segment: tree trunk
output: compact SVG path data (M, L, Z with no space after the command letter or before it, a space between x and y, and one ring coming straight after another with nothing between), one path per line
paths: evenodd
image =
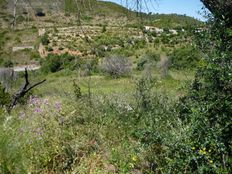
M14 28L16 24L16 19L17 15L16 17L17 13L17 4L18 0L15 0L14 3L13 15L12 28Z

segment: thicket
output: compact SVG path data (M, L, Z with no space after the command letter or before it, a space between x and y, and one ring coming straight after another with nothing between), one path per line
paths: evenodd
M154 52L150 51L147 52L147 53L142 56L141 57L138 62L137 65L137 70L141 70L140 71L145 69L146 66L154 67L156 66L158 61L160 61L160 55Z
M201 54L198 48L194 48L193 46L187 45L188 46L183 46L179 48L174 49L170 55L169 53L169 56L171 60L171 68L178 69L178 70L185 69L193 69L197 67L199 62L201 58Z
M181 99L180 106L180 117L190 128L187 132L189 140L184 147L179 146L178 155L175 159L174 166L177 169L174 171L186 170L193 173L232 173L232 163L231 159L232 153L232 140L231 136L232 126L232 85L231 46L232 41L231 28L231 16L228 16L229 11L223 11L227 8L227 4L231 6L231 1L218 2L203 0L203 1L212 13L212 15L208 23L208 27L200 34L196 38L199 47L205 55L202 60L194 81L187 95ZM192 151L187 149L187 144L192 147ZM222 19L221 16L225 16Z
M219 7L217 2L217 13L209 21L206 29L196 37L196 42L203 54L194 80L187 93L178 102L173 101L157 90L158 80L153 78L151 74L146 74L137 80L131 98L127 98L126 92L118 96L103 96L99 95L93 96L91 103L85 99L78 84L73 84L75 96L69 96L63 103L58 100L52 101L45 98L31 97L28 106L20 111L14 110L10 117L5 118L2 113L0 120L0 173L68 173L72 172L83 173L95 172L100 173L174 173L227 174L232 172L232 143L231 139L232 125L232 79L231 54L232 46L231 15L224 15L218 8L223 8L226 3ZM81 67L79 59L67 56L49 56L42 64L42 68L47 72L55 72L66 67ZM118 57L106 58L103 61L112 76L118 77L121 73L117 74L119 69L129 69L128 59ZM86 67L92 67L92 64L87 64Z
M68 54L58 55L49 54L46 58L47 59L42 60L41 65L41 70L46 73L53 72L51 73L57 72L61 70L66 68L67 69L74 70L79 68L84 64L84 60L79 57L75 56L72 56Z

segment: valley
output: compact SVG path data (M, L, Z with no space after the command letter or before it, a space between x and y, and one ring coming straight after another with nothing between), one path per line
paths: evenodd
M34 173L51 174L126 174L211 173L221 173L226 174L231 172L231 143L230 134L231 120L228 116L231 112L231 66L228 62L231 54L230 46L231 40L230 29L224 29L227 20L221 23L216 20L209 18L207 23L186 15L172 14L162 14L138 11L139 7L147 6L148 1L128 1L128 7L111 2L91 0L44 0L40 1L14 0L8 1L0 0L0 140L0 174L30 174ZM202 0L207 9L208 0Z

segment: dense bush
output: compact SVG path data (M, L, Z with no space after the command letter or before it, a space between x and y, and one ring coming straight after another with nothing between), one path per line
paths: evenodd
M65 68L67 68L71 70L77 69L81 67L81 66L84 62L81 58L69 55L70 54L56 55L49 54L46 59L45 59L41 62L42 66L42 71L46 73L51 72L53 73L61 70Z
M3 62L3 66L7 68L13 67L14 63L10 60L6 60Z
M11 98L10 94L8 94L2 86L0 82L0 106L2 107L6 106L11 102Z
M50 43L49 38L47 33L45 33L41 38L41 43L44 45L48 45Z
M125 57L122 57L114 55L113 56L106 58L104 58L102 63L101 66L103 71L107 73L111 76L116 78L122 76L128 75L131 70L131 68L132 64L131 64L129 59Z
M227 4L214 4L214 1L203 1L207 4L210 3L211 9L219 10L215 16L209 20L208 29L197 35L196 39L199 47L206 56L201 61L194 81L191 88L186 96L181 99L179 108L180 112L180 117L189 128L187 131L188 139L179 147L178 155L174 159L174 166L179 166L179 170L186 171L186 170L192 173L220 173L226 174L232 172L232 141L231 137L232 125L232 85L231 76L232 72L231 63L231 46L232 40L230 32L231 32L231 28L226 25L228 21L225 18L221 19L217 17L218 12L222 14L218 16L225 16L224 11L219 11ZM216 5L217 7L212 6L212 4Z
M177 69L192 69L197 67L198 63L201 58L201 55L198 49L191 46L183 46L185 47L181 47L174 50L169 56L171 59L171 67Z

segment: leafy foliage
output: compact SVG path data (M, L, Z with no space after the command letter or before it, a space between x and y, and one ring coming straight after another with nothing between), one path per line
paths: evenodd
M160 59L160 55L156 54L158 53L152 52L147 52L146 54L141 57L137 64L137 69L140 70L144 70L145 66L154 66L152 67L156 66L156 64Z
M9 93L8 95L7 91L6 93L5 90L0 83L0 105L1 107L6 106L11 102L11 98Z
M171 59L171 67L177 69L189 69L196 68L201 58L201 55L198 49L191 46L184 46L176 49L169 55Z
M68 54L59 55L55 55L49 54L47 58L42 61L42 71L46 73L50 72L55 73L53 72L57 72L65 68L67 68L73 70L77 68L80 68L83 62L79 57L71 56Z
M48 45L50 43L49 38L47 33L45 33L41 38L41 43L44 45Z
M227 24L216 15L215 14L215 19L212 20L208 34L198 38L198 43L203 42L200 46L204 49L204 43L206 46L204 53L208 55L201 61L201 65L196 75L195 80L187 96L181 99L180 111L180 116L185 122L191 126L189 133L190 143L194 152L188 152L189 156L193 156L189 159L181 155L185 162L189 161L189 169L193 172L200 171L204 173L231 173L231 167L232 144L230 132L232 131L232 120L230 115L232 114L232 84L231 52L231 38L227 31ZM213 47L209 48L207 44L213 43ZM221 15L225 15L222 12Z

